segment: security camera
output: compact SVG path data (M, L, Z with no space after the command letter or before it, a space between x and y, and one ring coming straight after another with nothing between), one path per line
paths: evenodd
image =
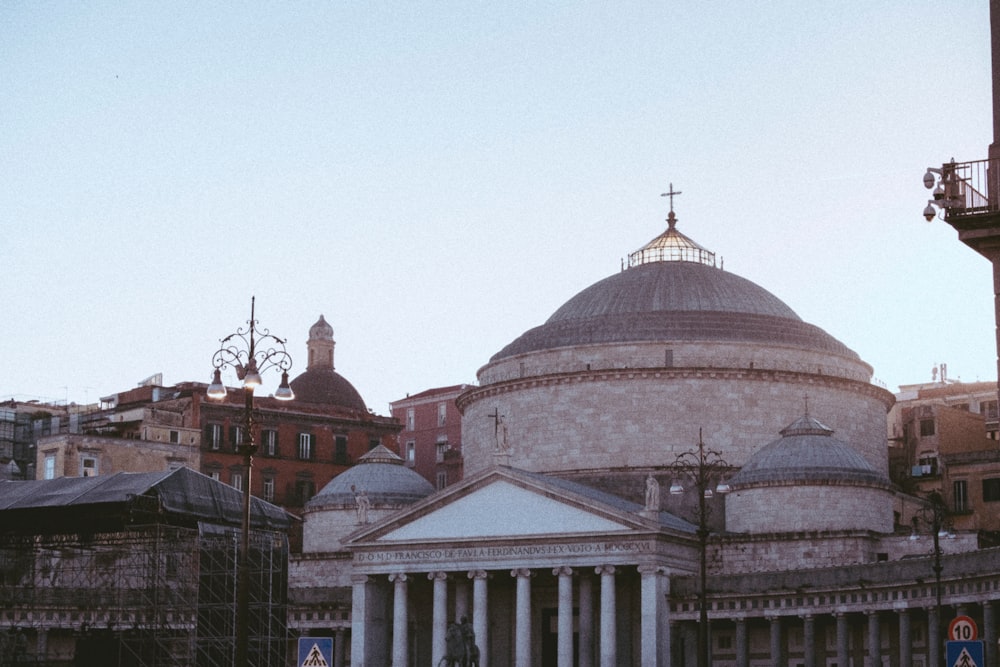
M934 174L929 170L928 170L923 177L923 181L925 188L930 189L933 187L936 179Z
M926 220L931 223L935 217L937 212L935 208L929 203L925 209L924 208L923 214Z

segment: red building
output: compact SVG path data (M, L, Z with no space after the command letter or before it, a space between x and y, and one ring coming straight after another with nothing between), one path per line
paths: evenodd
M439 489L443 488L460 480L463 474L461 447L461 415L454 400L470 386L465 384L425 390L417 394L390 403L391 415L404 426L399 435L399 454L409 466Z
M393 448L400 425L395 419L373 414L351 383L335 371L333 329L322 316L309 330L307 368L290 383L295 396L293 401L281 401L268 397L255 397L259 430L255 437L259 448L254 460L254 475L250 485L252 494L297 513L314 494L378 443ZM205 398L205 385L191 385L193 419L202 428L201 472L242 489L242 456L236 451L244 436L244 394L242 389L230 389L222 402Z

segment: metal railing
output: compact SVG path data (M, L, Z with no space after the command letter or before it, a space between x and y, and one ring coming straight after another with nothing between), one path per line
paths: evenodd
M942 165L939 184L934 193L934 199L946 212L946 220L999 212L1000 210L1000 160L985 159L969 162L957 163L953 161Z

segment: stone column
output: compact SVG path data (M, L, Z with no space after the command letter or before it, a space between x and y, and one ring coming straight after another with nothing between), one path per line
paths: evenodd
M816 667L815 620L814 616L810 614L803 615L803 640L804 662L804 667Z
M899 664L902 666L912 665L912 646L911 619L909 610L905 608L899 608L897 612L899 624Z
M432 664L437 665L445 655L446 651L447 609L447 575L444 571L427 573L427 578L433 582L432 633L431 648Z
M664 568L653 565L643 565L638 568L641 578L641 667L659 667L669 662L670 649L669 628L669 607L666 603Z
M770 626L770 649L771 661L773 665L783 665L787 662L784 656L784 642L782 620L781 616L773 616L769 618Z
M531 570L524 568L518 568L511 571L511 576L516 578L515 649L514 667L531 667Z
M557 667L573 667L573 590L572 569L568 567L558 567L553 569L553 575L558 576L558 610L557 633Z
M579 667L593 667L594 662L593 645L593 629L594 625L593 618L593 579L587 574L582 572L578 585L579 608L578 625L578 661Z
M601 577L600 604L600 667L617 667L616 624L616 609L615 568L612 564L595 567L595 573Z
M983 625L982 633L985 646L985 665L998 665L998 640L996 626L996 621L994 603L990 601L984 601L982 605Z
M867 611L868 631L868 654L872 666L879 667L881 664L881 648L879 619L877 611Z
M837 646L837 665L849 665L849 627L847 614L839 611L836 616Z
M351 660L352 667L366 667L366 637L368 597L368 577L364 575L354 575L352 581L351 643L352 641Z
M748 630L746 619L742 617L735 619L736 628L735 628L736 667L749 667L749 653Z
M394 665L408 665L408 624L407 575L402 573L389 574L389 581L394 583L392 660Z
M940 616L936 607L930 607L927 612L928 622L928 635L927 639L928 657L927 663L928 667L938 667L943 663L942 652L942 636L940 630Z
M468 576L473 582L473 628L476 644L480 650L480 667L488 667L488 624L487 615L488 611L487 600L487 572L483 570L469 571Z
M334 631L334 650L333 657L334 663L333 667L345 667L346 649L345 643L346 639L346 632L343 628L339 628Z

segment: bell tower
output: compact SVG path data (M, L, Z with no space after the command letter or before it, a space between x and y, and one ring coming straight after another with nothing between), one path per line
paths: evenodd
M334 370L334 352L335 342L333 338L333 329L325 320L321 313L318 321L310 327L307 344L308 358L307 370L318 369L325 369Z

